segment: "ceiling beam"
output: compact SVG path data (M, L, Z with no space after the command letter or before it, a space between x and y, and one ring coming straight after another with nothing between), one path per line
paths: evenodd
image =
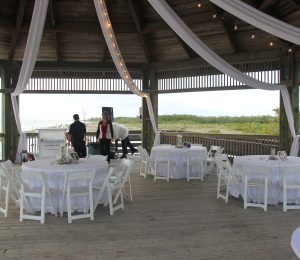
M151 54L149 40L148 42L147 36L142 33L142 18L138 10L139 10L138 6L137 5L137 1L135 0L127 0L129 8L130 13L133 20L134 25L138 34L139 39L142 44L147 62L150 63L153 61L152 55Z
M15 51L19 37L20 32L24 16L25 9L27 2L27 0L19 0L19 2L16 20L16 24L13 32L12 33L9 50L8 53L8 60L12 60L14 56Z
M232 28L227 24L222 16L223 11L217 6L213 4L212 3L216 16L216 20L217 18L229 42L231 48L234 54L235 53L238 51L238 46L235 41Z
M258 9L261 11L264 11L272 7L278 2L280 1L278 0L265 0L259 5Z
M295 7L299 9L300 9L300 0L286 0L289 2Z
M181 46L184 50L188 56L190 58L194 58L199 56L196 52L185 43L175 32L175 35L177 39Z
M59 37L58 32L55 32L54 30L53 34L54 44L56 52L56 57L57 61L60 61L61 59L61 54L59 42ZM51 24L52 28L56 29L56 22L54 6L54 0L50 0L49 3L49 9L51 20Z

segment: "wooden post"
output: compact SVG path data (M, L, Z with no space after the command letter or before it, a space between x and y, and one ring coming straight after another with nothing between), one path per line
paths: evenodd
M158 92L157 94L158 81L154 69L148 69L143 71L143 91L149 93L153 108L154 112L155 119L157 125L158 113ZM154 142L155 134L151 123L148 109L146 100L143 97L142 106L142 144L145 149L149 152L150 152Z
M292 107L293 114L296 133L297 135L299 131L299 79L297 79L297 70L299 70L299 62L293 53L287 53L282 59L282 64L280 74L281 72L281 84L287 85ZM288 152L289 154L293 138L290 131L286 115L284 108L282 97L280 95L280 149Z
M6 160L11 159L14 163L16 154L18 143L19 136L14 118L13 107L12 108L11 96L10 92L12 91L12 86L16 87L16 83L18 78L18 73L15 69L8 65L4 65L3 69L2 88L5 90L5 94L3 96L3 125L5 137L4 140L4 154L3 159Z

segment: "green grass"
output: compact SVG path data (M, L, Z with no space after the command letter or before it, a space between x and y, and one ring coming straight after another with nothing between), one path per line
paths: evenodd
M160 130L185 131L190 131L202 133L223 134L256 134L279 135L279 123L278 116L259 116L247 117L243 116L239 117L206 117L190 115L161 115L158 119L158 125ZM115 117L115 122L122 124L133 130L138 130L142 128L142 125L138 117ZM92 118L87 123L88 127L88 131L96 128L96 124L99 122L99 118ZM93 124L93 128L89 129L90 128Z

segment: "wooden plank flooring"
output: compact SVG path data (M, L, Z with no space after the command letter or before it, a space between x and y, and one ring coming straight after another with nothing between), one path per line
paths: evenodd
M138 176L138 165L136 165L132 180L134 192L134 204L126 203L125 211L118 211L114 216L110 216L108 210L98 206L94 222L87 219L74 221L71 225L67 223L67 217L62 218L46 215L46 222L43 226L36 221L27 220L22 223L18 220L19 214L12 204L9 217L5 218L0 214L0 259L126 259L130 260L167 259L253 259L296 259L290 246L290 238L294 229L300 226L300 211L291 211L283 214L281 206L271 206L266 213L261 209L250 208L245 211L242 207L242 201L231 197L228 204L216 199L216 175L207 176L204 182L198 181L173 180L168 183L161 181L154 182L151 176L145 179Z

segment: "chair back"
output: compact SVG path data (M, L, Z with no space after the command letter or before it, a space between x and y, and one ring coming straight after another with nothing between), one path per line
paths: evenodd
M246 175L251 178L249 179L255 178L256 180L258 176L256 175L263 175L268 177L270 172L270 169L268 167L262 166L255 166L243 165L242 167L242 171L243 175Z
M79 181L84 180L88 181L93 182L95 173L94 171L80 171L76 172L69 172L67 175L67 182Z
M221 148L221 146L216 146L212 145L209 150L208 153L208 157L211 158L215 157L217 155L222 154L222 153L224 149L225 148Z
M197 150L191 150L193 149L189 150L188 149L187 155L187 159L190 161L203 161L202 155L201 151Z

